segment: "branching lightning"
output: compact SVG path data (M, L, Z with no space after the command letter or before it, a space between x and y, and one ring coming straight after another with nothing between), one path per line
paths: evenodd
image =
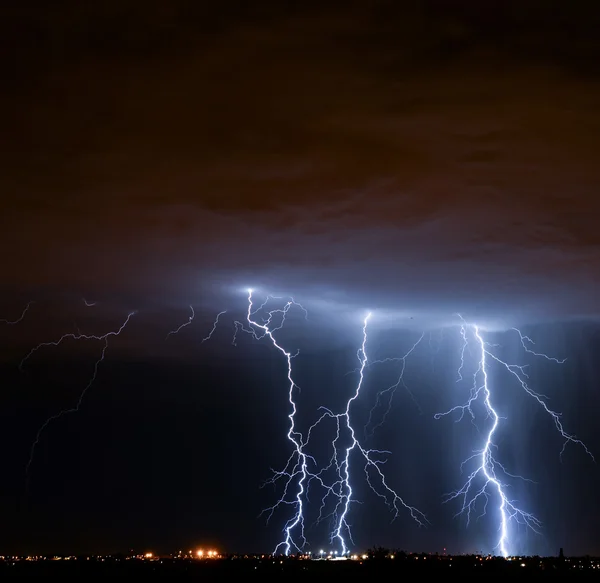
M234 345L239 330L250 334L256 339L268 337L274 347L285 357L287 365L288 395L291 411L288 416L289 422L289 429L286 437L292 445L293 453L283 473L276 474L276 478L283 475L288 477L282 498L276 505L269 510L269 518L279 505L288 504L294 507L294 516L286 522L284 529L284 540L277 545L274 552L278 553L282 548L287 556L293 548L299 550L307 544L304 535L304 496L306 492L307 485L306 481L309 475L308 466L308 457L304 450L304 439L297 429L295 417L297 410L295 399L295 393L300 389L293 379L292 366L292 361L298 353L293 354L281 346L275 338L274 333L282 328L287 314L292 306L297 306L306 313L303 307L292 299L288 300L282 308L266 311L267 317L263 319L263 323L258 321L258 314L267 307L271 295L254 311L251 288L248 292L248 308L246 318L247 326L238 321L235 322ZM296 490L292 501L285 500L295 478L297 477ZM280 316L279 326L271 327L271 323L276 315ZM295 530L299 531L299 544L295 540ZM294 466L291 473L287 471L290 466Z
M30 302L29 301L19 317L16 320L0 319L0 323L8 325L15 325L21 322L25 317L31 306L31 305L35 302L31 301Z
M424 526L427 521L426 517L417 509L409 505L389 486L381 467L386 461L381 458L391 452L382 450L366 449L359 441L351 422L351 406L359 397L361 389L364 383L364 374L368 359L366 350L367 338L367 327L371 316L370 312L365 318L363 324L363 340L357 355L360 364L359 373L359 379L354 393L347 402L343 413L335 415L329 411L329 415L336 419L337 433L333 443L334 455L332 459L342 480L333 484L329 491L337 494L338 500L334 512L336 523L332 539L338 539L343 556L349 551L345 537L352 541L351 531L348 516L351 504L356 501L353 497L350 468L351 454L355 451L361 455L364 463L364 470L367 482L372 491L387 504L393 513L393 519L397 518L402 507L408 511L412 517L420 526ZM341 424L349 432L350 444L342 450L341 462L338 452L338 446ZM379 488L372 481L372 476L379 481ZM339 482L339 488L335 489Z
M283 491L278 501L264 511L269 521L276 509L287 507L292 508L292 514L283 527L283 538L275 548L274 553L283 552L287 555L294 550L303 550L307 543L305 535L305 511L311 486L320 488L322 493L317 522L330 518L333 524L330 536L332 544L337 544L342 555L348 554L352 536L348 518L352 504L356 502L352 485L352 459L357 455L362 458L362 465L368 484L374 493L386 503L396 519L403 507L419 525L424 525L427 521L424 515L414 507L408 505L388 484L381 467L385 462L387 451L366 449L359 441L351 421L351 407L359 397L364 383L365 369L367 365L367 327L370 315L364 319L362 344L357 353L359 364L358 372L359 378L353 393L347 400L341 414L322 407L317 421L310 426L304 435L297 427L296 416L298 409L296 398L299 388L294 379L292 363L298 353L292 353L278 343L274 333L284 326L286 315L293 306L299 307L307 315L303 307L292 299L286 301L282 308L267 310L267 303L276 297L269 296L258 308L254 308L252 290L248 295L248 310L245 324L237 321L233 344L239 331L249 333L256 339L268 338L273 346L284 356L287 364L288 398L290 405L288 439L292 447L292 453L282 471L273 471L273 477L266 483L274 485L283 481ZM334 422L335 432L331 444L332 454L323 468L309 451L314 430L322 423L329 420ZM279 322L273 321L278 316Z
M136 312L130 312L126 319L116 331L111 331L103 335L96 335L76 334L70 333L64 335L56 341L41 343L32 349L22 360L19 367L22 371L25 364L32 356L36 352L44 347L53 346L58 346L68 339L77 340L94 340L103 342L102 349L100 356L95 362L92 375L89 381L81 393L77 402L74 407L62 410L58 413L51 416L44 422L38 430L30 451L30 456L26 468L26 475L29 476L29 471L33 461L35 450L45 429L53 422L68 414L75 413L79 411L86 394L95 381L97 376L99 366L104 361L110 338L115 336L119 336L126 327L133 316Z
M267 483L278 487L282 490L275 504L264 510L268 522L277 510L287 513L282 530L282 538L275 547L274 554L307 550L308 510L313 491L318 491L317 524L327 521L330 541L344 556L353 544L351 518L353 505L360 502L355 493L356 472L362 469L368 487L389 507L393 521L405 510L420 527L428 523L426 515L407 503L390 485L382 469L390 452L385 450L367 449L363 443L389 418L396 390L402 386L416 402L405 380L408 359L424 341L424 331L402 356L370 361L367 354L370 313L362 320L362 340L357 351L358 366L353 372L359 377L341 407L320 407L316 412L316 421L304 431L298 419L300 388L296 381L295 360L300 352L287 349L277 334L284 326L291 309L299 309L308 318L307 310L292 298L269 296L260 304L256 305L251 288L248 292L246 317L235 321L232 344L236 345L239 333L243 332L256 340L267 340L285 360L287 372L288 427L286 437L292 451L282 470L274 470ZM462 343L456 383L471 380L467 401L433 417L437 419L453 414L458 423L467 415L475 425L478 411L484 410L485 427L480 448L461 463L461 471L469 465L469 473L463 485L446 496L445 502L458 500L461 505L457 515L466 515L467 526L478 511L482 517L493 507L498 526L498 536L494 550L506 558L512 552L514 529L521 525L539 533L541 521L509 497L511 479L531 480L509 472L499 460L497 442L505 420L500 416L491 376L491 369L502 371L549 415L563 440L560 457L569 443L579 445L593 460L593 455L579 438L565 430L559 413L548 407L549 398L531 388L525 365L505 362L498 355L497 346L486 341L479 325L467 323L460 315ZM99 358L95 361L92 374L74 406L48 417L36 433L26 468L28 477L36 449L48 425L64 416L79 411L88 391L96 379L100 365L105 359L110 339L121 334L135 313L131 311L119 328L102 335L87 335L80 332L65 334L55 341L37 344L20 362L20 371L35 353L43 347L58 346L68 340L96 340L102 344ZM364 429L364 440L359 439L353 423L353 413L364 389L366 375L373 365L388 362L400 363L396 381L378 392ZM513 327L524 353L560 365L566 361L536 351L534 340ZM316 451L323 448L321 429L328 430L326 461L318 460ZM0 324L14 325L22 322L34 301L30 301L16 320L0 319ZM186 322L166 334L167 339L193 323L195 316L194 307L190 305L191 314ZM201 342L211 340L226 309L216 315L209 333ZM82 299L89 308L97 303ZM274 300L279 302L275 308L270 305ZM434 351L439 350L443 335ZM430 333L429 346L434 350Z
M171 331L167 334L166 339L168 339L171 335L175 335L179 333L182 329L192 324L194 320L195 316L195 312L193 306L190 305L191 314L188 318L188 321L183 323L177 328ZM212 327L210 331L207 336L202 339L201 344L211 339L218 326L219 320L221 316L228 312L224 310L217 314Z
M365 426L365 437L372 436L376 430L382 426L386 421L392 407L394 395L396 391L401 385L405 389L417 406L419 406L412 392L404 381L407 359L423 341L425 334L424 331L418 339L402 357L394 357L373 361L370 365L391 362L401 362L401 367L397 379L393 384L382 390L377 393L376 400L369 414L368 420ZM377 409L385 405L385 410L379 422L373 425L373 416ZM383 403L386 399L388 404Z
M171 331L167 334L166 339L167 339L172 335L178 334L182 329L188 326L193 322L195 315L194 308L190 305L189 307L191 311L191 315L188 317L188 321L182 324L177 328Z
M465 404L454 407L447 412L435 415L436 420L448 414L458 414L457 423L467 413L475 421L474 405L479 402L485 408L486 416L491 422L482 448L463 462L461 469L469 462L475 461L476 465L461 488L449 494L446 498L446 502L457 499L461 500L461 507L458 514L466 514L467 525L471 519L471 515L481 500L482 516L486 514L488 504L493 500L497 507L499 522L499 537L495 548L504 557L509 556L511 544L511 523L524 525L538 533L542 523L532 514L520 508L507 496L508 486L505 481L508 477L531 481L508 472L495 456L497 448L495 441L501 418L493 404L492 389L489 377L490 363L495 362L507 371L527 394L536 400L552 419L557 430L564 440L561 455L568 443L578 444L594 459L590 452L582 441L565 431L560 420L560 414L550 409L547 404L547 397L536 392L529 387L524 365L510 364L500 359L493 351L494 346L484 340L480 328L476 325L469 325L461 318L460 334L463 341L457 382L462 381L465 364L465 353L469 348L469 330L477 346L478 357L468 400ZM560 364L564 361L536 352L529 348L534 342L518 330L513 329L518 333L522 347L528 353Z

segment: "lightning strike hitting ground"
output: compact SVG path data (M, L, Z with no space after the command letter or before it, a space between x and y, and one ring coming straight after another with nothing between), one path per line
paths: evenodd
M33 354L43 347L52 346L58 346L67 339L78 340L95 340L104 342L99 359L95 362L92 375L89 381L81 393L75 406L71 408L62 410L56 414L49 417L38 430L30 451L30 456L26 468L26 475L28 478L33 459L35 450L45 429L53 422L68 414L75 413L79 411L85 395L96 379L98 371L99 365L104 361L110 338L121 334L128 324L135 312L130 312L126 319L116 331L112 331L103 335L65 334L57 341L41 343L32 349L21 362L19 367L22 371L25 364Z
M25 317L31 306L34 302L30 301L26 306L22 312L19 318L15 319L17 320L0 319L0 323L8 325L15 325L21 322Z
M307 465L308 458L302 450L302 437L295 427L295 416L296 412L295 393L299 388L294 381L292 375L292 359L297 355L287 351L277 343L274 333L284 326L286 315L293 306L302 310L307 318L306 309L292 299L288 300L282 308L267 310L267 306L270 300L282 299L274 296L267 296L265 300L258 308L254 309L253 298L253 289L248 289L248 305L245 324L239 321L234 321L234 332L231 345L237 346L237 338L240 331L252 336L256 341L268 337L272 344L285 358L287 363L288 397L291 407L291 411L288 417L290 421L290 426L287 436L292 445L294 452L289 460L298 459L292 474L287 473L287 466L285 471L277 473L271 483L276 482L280 476L289 476L288 481L285 486L283 497L278 504L265 511L269 514L267 522L277 507L283 504L294 506L295 510L293 517L287 522L284 529L285 535L284 541L278 544L274 552L277 553L282 548L287 556L292 549L299 550L305 546L303 506L304 482L308 476ZM220 317L228 311L224 310L217 314L209 333L201 342L207 341L211 339L218 325ZM293 501L285 500L292 481L299 475L300 475ZM300 532L298 544L294 538L294 532L297 528ZM273 320L277 315L280 319L278 325L272 325ZM265 317L261 317L261 312L265 312ZM260 317L263 322L258 321Z
M363 340L357 355L360 364L359 373L359 379L354 393L347 402L343 413L334 415L329 410L329 414L337 420L337 433L333 443L335 464L341 476L341 482L338 492L339 500L333 513L337 518L336 526L331 539L337 539L341 547L341 554L345 556L349 551L346 536L352 541L351 529L348 518L351 503L358 501L353 498L350 467L351 455L354 451L359 453L363 459L365 476L368 484L372 491L387 504L393 513L393 520L397 517L402 507L409 512L411 516L421 527L428 523L426 518L420 511L406 503L387 483L381 467L385 462L381 457L391 453L383 450L365 449L360 443L351 422L351 406L359 397L361 389L364 383L364 374L368 359L366 350L367 338L367 327L371 314L365 317L363 324ZM350 445L343 449L342 462L339 461L337 443L340 438L340 419L349 433L350 439ZM380 485L378 489L371 480L372 476L377 478Z
M435 415L436 419L454 413L459 413L457 423L468 413L475 420L473 406L478 402L483 404L487 418L491 420L482 449L461 464L461 471L465 464L475 460L476 466L460 489L449 494L446 498L446 502L457 499L461 500L461 508L458 514L466 514L468 524L478 503L482 502L482 515L486 514L488 504L493 499L498 512L499 535L495 549L504 557L509 556L511 549L511 523L524 525L538 533L542 523L532 514L517 507L515 502L507 497L507 486L504 481L508 478L516 478L529 481L522 477L509 473L494 455L496 446L494 441L501 419L494 407L489 373L490 361L497 363L509 373L526 393L537 401L551 418L564 441L561 456L567 443L579 444L593 458L586 446L579 439L565 431L560 421L560 415L549 408L546 402L548 398L532 390L526 382L525 366L506 363L493 353L493 346L485 341L478 325L467 325L461 316L462 323L460 333L463 341L457 382L462 381L465 364L465 353L469 344L469 329L477 345L479 355L468 400L465 404L454 407L445 413ZM533 341L518 330L513 329L518 333L522 347L528 353L560 364L564 361L533 351L527 344L533 345Z
M274 335L275 332L283 327L287 313L293 306L297 306L304 311L306 317L306 310L292 299L288 300L282 308L270 310L265 309L270 299L278 299L270 296L254 311L251 288L248 292L247 327L236 320L235 325L236 329L235 336L239 330L250 334L256 339L268 337L274 347L285 357L287 364L288 398L291 408L289 415L289 429L286 437L292 445L293 451L292 457L295 461L293 472L289 475L282 498L279 503L270 509L269 518L277 507L282 504L288 504L294 507L293 517L286 522L284 529L284 540L277 545L273 553L277 554L282 547L287 556L293 548L300 550L307 544L304 535L304 515L303 510L306 481L309 475L308 468L308 457L304 451L304 444L302 436L296 428L295 418L297 410L295 399L295 394L299 389L292 377L292 360L298 353L293 354L279 345ZM296 491L292 502L286 500L288 490L297 476ZM258 321L258 316L264 309L267 316L262 323ZM271 328L271 323L277 314L280 318L279 324ZM295 542L294 532L297 528L299 532L298 536L300 543Z
M191 311L191 315L188 317L188 321L179 326L178 328L171 331L167 334L166 339L167 339L172 335L178 334L182 329L188 326L193 322L195 315L194 308L190 305L189 307Z
M247 333L257 340L267 338L285 359L287 365L288 399L290 405L288 439L292 447L292 453L282 471L275 471L267 484L283 483L283 492L275 504L264 511L269 521L277 509L292 508L292 516L284 523L283 538L276 546L274 553L306 550L307 540L305 535L306 513L310 500L308 491L315 487L322 492L317 523L329 518L334 524L330 534L331 544L337 544L342 556L349 552L349 544L353 544L349 518L352 504L356 502L352 485L355 464L360 457L368 485L392 510L394 520L404 508L421 527L428 521L420 511L406 503L388 484L381 468L388 451L366 449L357 437L351 418L353 404L359 399L368 367L378 363L399 362L401 366L396 382L378 393L364 433L370 435L387 420L395 392L401 385L408 391L404 382L407 360L424 340L424 332L403 356L369 362L367 356L367 332L370 314L363 321L363 341L357 353L359 367L353 371L359 375L356 386L340 414L324 407L319 408L317 420L303 433L298 427L298 406L296 398L300 391L293 374L293 361L299 352L293 353L282 346L274 334L284 326L290 308L297 307L307 316L306 310L294 300L269 296L256 308L254 304L253 291L248 290L248 305L245 322L236 321L232 344L236 345L239 332ZM507 495L507 478L516 478L531 482L525 478L509 473L497 459L494 440L500 428L501 418L495 408L489 377L489 366L494 363L505 369L525 392L537 401L551 418L564 440L563 451L567 443L576 443L592 455L581 441L564 430L559 415L548 407L546 397L528 387L525 366L505 363L494 353L494 346L485 341L479 326L467 324L461 317L460 333L463 343L461 348L457 382L464 381L468 354L477 360L469 397L466 404L454 407L445 413L435 415L436 419L457 412L459 422L467 412L474 423L476 418L473 407L477 402L483 407L491 424L486 431L484 443L480 450L463 462L462 466L475 460L476 465L463 487L447 496L446 501L462 499L460 514L465 512L468 522L479 501L484 515L490 502L496 505L499 521L499 535L496 548L501 555L508 556L511 544L511 524L522 524L539 533L541 523L534 515L518 507ZM311 439L316 428L332 420L334 425L330 455L326 463L320 465L312 451ZM535 351L533 341L515 328L524 352L559 364L565 361ZM376 410L385 406L385 411L379 423L372 423ZM223 311L218 314L205 341L212 337ZM283 300L283 306L272 310L269 305L274 300ZM477 349L470 350L470 338Z
M320 408L320 416L304 435L297 429L296 416L298 409L295 398L299 388L293 379L292 361L297 356L284 348L277 342L274 333L282 328L289 310L295 305L305 310L292 299L287 301L282 308L270 310L266 307L269 301L276 298L269 296L258 308L254 309L252 291L249 291L246 324L236 321L236 335L239 330L250 334L257 339L268 337L274 347L285 357L287 365L288 395L291 411L288 416L290 424L287 436L293 451L283 470L273 472L273 478L266 483L274 485L283 480L283 492L277 503L265 510L269 521L275 511L281 507L291 507L294 511L283 527L284 539L275 547L274 554L282 551L287 555L293 550L303 550L307 543L305 535L305 512L309 499L309 489L312 484L323 492L317 522L330 518L334 525L330 536L332 544L338 544L342 555L349 553L347 538L352 543L352 536L348 518L352 503L356 502L351 484L352 480L351 463L353 455L362 457L362 468L365 473L368 484L374 493L385 502L392 511L394 520L402 508L406 509L417 523L422 526L427 522L425 516L415 508L408 505L387 483L381 468L387 451L365 449L358 439L351 421L351 407L359 397L364 381L364 373L367 362L366 348L368 315L363 322L363 341L357 354L360 366L358 370L359 380L353 393L346 402L342 413L336 413L324 407ZM335 431L331 444L332 454L327 465L320 468L314 456L309 453L313 432L319 424L333 419ZM325 509L332 501L334 510L324 516ZM281 320L277 323L273 321L277 314ZM258 321L261 311L266 315Z

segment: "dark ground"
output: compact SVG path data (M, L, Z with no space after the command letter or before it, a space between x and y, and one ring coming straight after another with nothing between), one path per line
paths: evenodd
M56 577L75 576L145 576L154 575L177 576L181 575L221 578L225 576L253 575L262 576L273 575L309 577L314 575L337 576L362 576L366 577L429 573L466 574L496 574L527 577L545 575L550 576L597 575L600 559L582 558L564 559L532 557L509 560L470 556L446 557L413 554L403 557L399 555L392 559L374 559L345 561L307 560L270 558L264 559L252 559L234 558L204 561L168 559L144 560L108 558L103 559L83 558L64 560L13 561L5 559L0 565L0 576L52 576Z

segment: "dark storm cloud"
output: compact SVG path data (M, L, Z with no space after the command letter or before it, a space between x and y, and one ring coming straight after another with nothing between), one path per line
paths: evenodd
M583 59L597 49L580 29L577 42L565 44L555 20L540 12L538 20L496 7L493 18L465 3L451 15L432 3L413 13L400 13L385 3L317 19L307 11L265 18L243 13L235 23L216 13L207 18L178 12L179 3L165 13L146 10L141 21L124 13L77 13L70 22L59 19L22 58L32 74L15 73L14 92L5 94L3 107L12 114L3 137L2 202L2 237L5 250L5 288L72 288L99 295L181 305L209 297L220 309L219 293L241 292L247 286L292 293L310 303L352 314L367 308L437 321L458 312L504 324L517 320L595 316L600 308L595 291L600 255L597 225L600 178L595 150L600 123L600 90ZM132 18L137 24L129 36L124 32Z

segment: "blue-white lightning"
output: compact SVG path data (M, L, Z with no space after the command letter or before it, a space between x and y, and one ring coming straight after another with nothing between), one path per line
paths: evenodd
M282 328L287 314L292 306L298 306L306 313L303 307L292 299L288 300L282 308L270 310L265 309L271 297L270 295L255 311L252 296L253 291L248 289L248 308L246 316L247 326L239 322L235 322L237 336L238 330L251 334L254 338L259 339L267 337L275 348L283 355L287 363L288 397L291 409L289 416L289 428L287 436L294 450L288 466L293 465L293 470L283 472L288 478L281 500L269 510L271 515L277 507L284 504L289 505L293 508L293 515L286 523L284 529L284 539L275 547L274 554L278 553L282 549L287 556L293 549L300 550L307 544L304 535L304 497L308 475L308 457L304 452L302 435L297 431L295 418L297 410L295 399L295 394L299 388L293 379L292 362L297 353L293 354L281 346L275 338L274 333ZM291 501L287 499L288 492L295 480L295 492ZM272 326L273 319L278 314L280 318L279 324ZM266 317L259 321L259 314L264 309L266 313Z
M458 499L462 502L459 514L466 514L468 524L475 509L481 502L481 515L485 515L489 504L493 504L497 511L499 536L495 548L501 556L508 557L511 553L511 524L524 525L538 533L542 523L531 513L518 507L515 501L508 497L507 478L526 479L508 472L495 456L496 452L495 438L499 429L501 418L494 407L491 383L489 377L490 364L495 363L506 370L526 393L537 401L551 418L564 441L561 455L567 443L579 444L591 456L590 452L582 441L565 431L560 420L560 414L550 409L547 404L547 397L536 392L528 386L524 365L510 364L500 359L493 351L494 346L485 341L478 325L467 325L461 316L462 323L460 331L463 342L457 380L462 382L465 366L465 354L469 344L469 331L477 346L477 360L469 397L465 404L454 407L445 413L434 415L437 419L448 414L457 413L459 422L467 412L475 421L474 405L479 402L486 409L486 417L490 422L482 448L464 462L461 466L474 462L475 466L462 487L447 496L446 501ZM518 330L513 329L518 333L521 345L527 353L558 363L565 362L534 351L527 345L532 345L533 341Z
M321 493L317 522L330 518L333 525L330 535L332 545L336 543L342 556L348 554L352 537L349 519L352 504L357 502L352 486L354 464L362 458L359 468L363 470L368 484L374 493L386 503L393 513L393 521L404 508L420 526L428 521L420 511L406 503L388 484L382 469L388 451L366 449L361 443L352 424L351 412L354 402L359 398L364 382L367 363L367 330L370 314L363 321L363 339L357 354L359 362L358 381L352 393L346 401L341 413L336 413L330 409L321 406L317 420L303 434L298 428L296 416L298 412L296 398L299 388L294 379L292 363L298 352L293 353L282 346L275 337L275 333L283 327L289 310L295 306L303 310L306 317L306 310L292 298L284 301L283 307L273 309L267 304L278 297L268 296L262 304L255 308L251 289L249 290L246 323L235 321L234 345L239 332L245 332L257 339L268 338L273 346L284 356L287 365L288 399L290 405L288 439L292 447L292 454L282 470L273 472L273 477L266 483L271 484L283 483L283 492L275 504L264 511L270 519L275 511L282 508L289 508L293 511L283 526L283 538L275 547L274 554L305 550L307 542L305 532L306 510L309 503L309 489L318 489ZM327 463L320 465L310 450L313 432L320 424L333 422L331 450ZM319 442L318 449L323 448Z
M201 343L203 343L211 339L218 325L220 317L226 313L227 313L227 310L223 310L217 314L212 327L210 331L207 336L202 339Z
M369 415L368 420L365 426L365 437L372 436L375 431L385 423L391 410L395 393L398 388L402 386L410 396L414 403L419 407L414 395L404 381L404 377L406 369L407 360L424 339L425 333L423 332L418 339L402 357L391 357L374 361L370 365L392 362L400 362L401 364L399 373L396 381L391 385L377 393L375 403L371 409ZM385 409L380 421L374 424L373 417L377 409L383 406L386 401Z
M182 329L192 324L193 321L195 316L195 312L193 307L191 304L189 307L191 311L191 315L188 317L188 321L183 323L179 327L175 329L170 331L166 336L167 340L171 335L175 335L179 333Z
M340 551L343 556L349 552L349 547L346 538L352 541L351 527L348 518L351 504L357 501L354 497L351 481L352 476L351 471L352 454L357 453L362 460L363 467L367 482L373 492L386 503L393 513L392 521L399 515L403 507L420 526L424 526L427 522L426 517L417 509L407 504L388 484L381 467L385 462L384 456L389 455L388 451L365 448L358 439L351 420L351 409L353 404L359 397L364 383L365 371L368 360L366 348L367 342L367 327L371 316L369 312L363 322L363 340L357 354L360 365L358 371L359 378L354 392L347 402L343 413L337 414L328 411L329 415L335 418L337 422L337 432L333 444L335 466L340 474L339 488L335 488L336 482L327 494L334 493L339 497L332 515L335 519L335 527L332 534L332 541L337 540L340 546ZM349 445L340 449L338 445L343 427L349 434ZM372 480L377 480L377 486Z
M51 423L68 414L74 413L78 412L82 404L84 398L87 392L94 382L97 376L99 365L104 361L110 337L119 336L126 327L135 312L131 312L117 330L101 335L72 334L74 333L65 334L56 341L41 343L32 349L23 359L20 364L21 371L25 364L32 356L36 352L44 347L61 345L65 340L95 340L103 342L102 350L99 357L94 364L93 373L89 381L81 393L77 402L72 408L65 409L49 417L38 430L30 451L30 456L26 468L26 473L28 476L36 448L44 431Z
M307 320L308 314L304 307L292 298L286 299L276 296L268 295L262 303L255 308L253 296L253 290L249 288L247 299L248 303L245 321L234 321L233 345L237 345L238 334L242 332L251 335L254 339L259 340L267 338L284 358L287 366L288 400L290 405L289 420L289 428L286 436L291 445L292 453L287 463L282 471L273 471L273 477L265 484L276 484L283 479L284 483L283 492L279 500L272 506L263 511L269 521L275 511L281 507L291 508L292 511L283 528L283 539L275 546L274 555L282 552L287 555L294 551L302 551L307 543L305 536L305 508L310 481L315 480L329 491L332 487L326 485L319 474L315 458L306 453L305 449L310 439L311 432L322 420L331 416L326 412L308 431L305 439L297 427L296 418L297 411L296 396L300 389L293 377L292 362L299 352L293 353L285 348L278 342L275 333L283 328L289 311L293 308L299 308ZM218 325L220 317L228 311L224 310L217 314L210 332L201 342L207 341L211 339ZM272 300L283 300L279 307L271 308Z

